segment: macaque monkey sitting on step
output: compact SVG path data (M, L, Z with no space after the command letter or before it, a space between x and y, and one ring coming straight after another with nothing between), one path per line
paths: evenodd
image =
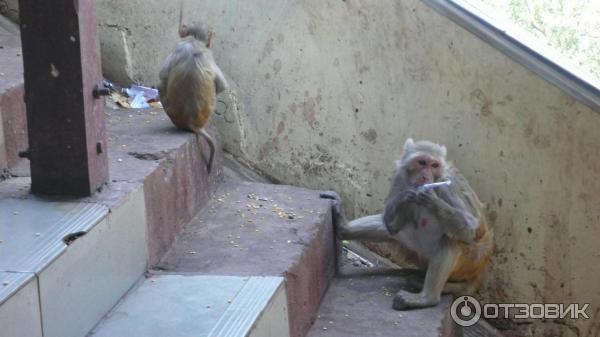
M394 241L415 255L415 263L427 271L419 294L401 290L394 296L393 309L400 310L438 305L442 292L462 295L474 292L479 288L493 248L492 234L482 213L482 206L477 196L466 180L452 164L446 161L446 147L430 142L408 139L404 146L404 151L400 160L396 162L396 171L392 186L386 200L383 214L362 217L347 223L344 217L339 196L333 192L326 192L321 196L333 199L335 220L338 236L342 239L356 239L378 241Z
M176 46L172 53L168 56L159 74L160 82L159 86L160 100L168 116L177 128L193 132L204 137L211 148L206 171L211 172L215 149L215 143L212 138L204 129L215 109L216 95L227 88L227 83L222 72L214 60L211 48L213 33L200 25L180 25L179 34L182 39Z

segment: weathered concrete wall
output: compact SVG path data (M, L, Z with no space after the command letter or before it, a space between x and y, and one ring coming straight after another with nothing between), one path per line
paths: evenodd
M18 22L19 20L18 0L0 0L0 15L1 15L8 18L14 22Z
M549 322L526 325L534 335L595 336L600 333L600 252L597 241L600 236L600 179L600 114L581 104L417 0L392 1L328 0L284 1L257 0L253 1L186 1L186 18L202 19L216 28L215 54L231 85L231 95L222 98L216 120L227 148L283 182L315 188L334 188L344 196L350 215L357 216L379 211L388 189L393 164L406 137L424 138L447 144L449 155L488 204L488 215L496 234L497 251L483 291L485 301L550 302L577 302L596 303L588 312L594 319L560 324ZM154 85L161 62L176 41L178 2L103 0L98 1L104 55L121 60L121 68L106 73Z
M4 16L0 16L0 61L0 169L1 181L7 174L6 169L11 169L11 174L16 174L15 167L24 159L18 158L18 152L27 149L26 116L24 99L23 76L23 64L21 54L21 45L19 27ZM0 3L0 13L7 8Z

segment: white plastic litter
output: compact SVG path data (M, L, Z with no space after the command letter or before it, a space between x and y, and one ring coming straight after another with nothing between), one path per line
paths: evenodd
M139 109L144 108L148 108L150 105L146 102L146 98L143 93L142 94L141 92L136 95L135 96L133 100L130 104L131 108Z
M128 96L132 97L136 97L140 94L142 94L146 99L147 100L156 100L159 94L157 89L136 85L131 85L131 87L129 88L125 88L124 90Z

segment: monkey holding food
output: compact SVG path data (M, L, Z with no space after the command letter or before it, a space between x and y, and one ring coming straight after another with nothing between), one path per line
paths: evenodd
M191 131L204 137L210 146L210 154L206 170L210 173L214 157L215 143L211 136L204 129L215 109L216 95L227 89L227 83L222 72L214 60L211 48L213 33L200 25L180 25L179 34L181 40L165 61L159 75L160 82L159 87L160 100L168 116L178 129Z
M348 223L344 217L339 196L334 192L324 192L321 196L333 199L335 222L338 235L341 239L357 239L377 241L395 241L416 256L415 263L426 270L424 282L420 293L412 293L401 289L394 297L393 308L397 310L433 306L439 303L442 293L452 293L456 295L462 295L474 292L479 288L493 249L492 234L483 216L481 202L466 180L452 164L446 161L446 147L427 141L414 142L410 137L405 143L401 159L396 162L396 172L390 191L386 199L383 214L361 217Z

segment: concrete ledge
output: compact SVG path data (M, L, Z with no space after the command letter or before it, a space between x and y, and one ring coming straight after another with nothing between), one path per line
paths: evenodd
M105 219L109 210L101 205L78 202L55 201L36 198L22 200L6 198L0 204L0 234L4 243L0 247L0 271L15 272L30 272L38 274L68 249L64 241L70 235L77 233L86 233L101 221Z
M38 275L44 337L83 337L115 304L140 277L146 269L146 224L143 189L138 184L138 188L131 193L126 194L119 204L112 208L108 217L83 236L72 243L63 255Z
M162 110L117 110L107 111L108 137L108 152L110 164L110 181L100 192L89 198L41 198L29 194L30 177L13 178L0 182L0 206L4 206L6 213L0 223L0 241L10 236L10 225L15 218L13 204L22 202L24 209L16 214L25 215L34 211L43 220L47 215L44 210L62 205L77 205L105 210L102 218L72 226L56 217L56 240L52 241L52 254L48 255L31 246L28 252L45 256L34 264L10 265L0 277L7 284L2 291L1 310L8 310L15 300L27 295L28 284L35 281L35 297L45 336L64 337L84 336L96 323L142 275L149 261L157 261L175 237L176 233L206 201L222 177L220 150L216 155L213 173L208 176L202 154L208 153L208 145L198 142L194 134L175 130ZM80 231L82 235L68 246L63 242L63 238ZM16 272L30 272L29 277L15 278ZM24 331L25 326L12 327L6 331ZM10 314L23 318L25 314L10 309ZM16 335L36 336L35 332ZM42 228L38 237L46 237ZM0 248L8 248L6 241Z
M296 337L305 336L316 316L316 312L334 271L333 264L333 239L330 204L328 200L320 199L318 191L288 186L243 182L226 182L219 189L207 206L186 226L160 264L159 269L168 272L215 275L254 276L283 276L286 281L287 302L289 313L290 335Z
M215 191L218 184L223 178L221 145L215 129L210 124L208 130L217 142L213 170L210 175L206 171L206 160L210 151L204 139L198 140L193 133L178 131L171 123L162 109L143 109L139 110L107 110L107 133L109 145L109 174L112 182L143 182L147 214L148 234L149 266L155 265L166 251L183 225L191 220L194 215Z
M98 203L109 208L119 204L139 185L143 185L148 227L148 244L149 264L154 265L170 245L178 232L207 201L223 178L222 157L219 140L214 127L210 125L208 131L218 143L212 173L207 175L205 158L209 152L207 144L202 140L198 141L193 133L176 130L161 109L125 110L106 110L110 182L100 192L89 198L42 198L49 201ZM23 200L28 199L34 200L39 199L29 193L30 177L22 177L7 180L0 183L0 202L8 198Z
M36 322L29 316L35 316L43 328L45 337L79 337L85 335L146 270L146 221L142 186L137 183L137 189L129 190L110 208L98 202L94 203L84 199L71 200L54 198L48 199L31 196L27 192L30 181L26 177L0 182L0 238L3 242L0 247L0 308L11 321L8 331L33 331L31 327L21 326L19 322ZM10 334L10 336L35 336L35 332ZM26 310L19 303L25 299L32 307ZM35 283L35 294L29 290L31 282Z

